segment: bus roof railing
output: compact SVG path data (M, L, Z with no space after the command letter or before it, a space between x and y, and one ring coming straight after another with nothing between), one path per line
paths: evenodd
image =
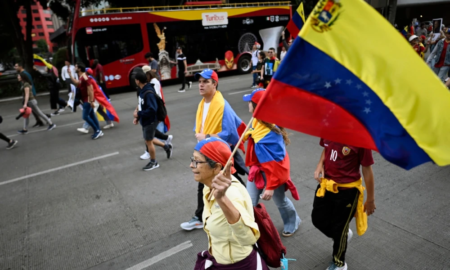
M144 12L169 11L197 10L201 9L216 8L235 8L258 7L266 7L283 6L287 6L292 3L289 1L279 1L277 2L261 2L239 3L216 4L200 5L191 5L169 6L161 6L139 7L108 8L85 10L81 11L80 14L81 17L93 15L109 14L114 13Z

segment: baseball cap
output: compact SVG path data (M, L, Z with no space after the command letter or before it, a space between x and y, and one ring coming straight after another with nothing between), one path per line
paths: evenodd
M205 69L200 73L196 73L194 77L195 77L196 80L198 80L200 76L206 79L212 79L216 81L217 82L219 81L217 73L213 70L209 69Z
M448 34L450 34L450 27L447 31Z
M243 96L243 100L247 102L253 101L254 102L257 104L263 95L265 90L264 88L259 88L254 90L253 90L251 94L247 94Z
M409 39L410 42L415 39L418 39L418 36L414 35L412 35Z
M143 72L146 73L151 70L151 67L147 65L144 65L142 68Z
M85 72L91 75L93 75L93 70L91 68L87 68L86 67Z

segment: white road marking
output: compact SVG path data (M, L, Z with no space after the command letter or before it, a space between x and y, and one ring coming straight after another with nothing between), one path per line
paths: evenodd
M250 93L254 90L243 90L245 91L240 91L236 92L228 93L228 95L232 95L237 94L248 92Z
M64 127L80 124L85 122L83 121L79 121L81 122L77 122L63 125L56 125L55 129L63 127ZM47 131L47 128L42 128L44 129L41 129L30 131L26 134L29 134L43 131ZM23 134L12 134L14 135L9 135L6 137L13 137L18 136Z
M154 264L171 256L177 253L189 248L193 246L193 245L190 240L172 248L153 257L127 269L125 270L141 270Z
M86 163L93 161L102 159L120 154L118 152L108 154L89 159L69 164L55 168L36 173L31 174L17 178L6 181L0 183L0 186L12 183L26 179L37 176L49 173L68 168Z

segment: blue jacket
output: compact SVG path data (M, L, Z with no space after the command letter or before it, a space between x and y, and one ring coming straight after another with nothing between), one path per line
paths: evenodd
M444 46L444 39L438 42L433 50L429 56L427 60L427 63L431 62L432 59L435 58L435 63L437 64L441 56ZM449 44L445 53L445 57L444 64L445 66L450 65L450 44Z
M156 121L157 121L157 111L158 107L156 97L156 93L152 85L148 83L140 90L139 95L139 105L140 111L139 109L138 115L140 122L142 126L147 126L151 124ZM148 91L152 91L154 93L147 93L145 96L144 93Z

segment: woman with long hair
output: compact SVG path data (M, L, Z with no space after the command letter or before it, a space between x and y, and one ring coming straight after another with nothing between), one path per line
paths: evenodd
M204 227L208 240L208 250L198 253L197 260L194 270L206 269L211 270L229 269L240 270L268 270L267 265L254 247L260 236L258 226L255 221L251 198L243 185L232 175L235 171L233 165L224 168L231 153L229 144L217 137L211 137L201 141L196 145L190 165L195 181L204 184L203 195L204 207L202 217ZM209 201L210 193L214 193Z
M246 166L250 166L250 171L247 184L247 189L252 200L253 206L257 205L260 198L264 200L269 200L273 198L275 203L278 208L284 224L284 229L282 233L284 237L292 236L298 228L301 221L291 200L285 196L285 191L289 189L294 199L299 200L298 192L290 177L290 162L286 147L290 142L288 135L284 128L275 125L255 118L254 119L251 126L243 138L248 141L246 155ZM256 108L259 101L264 93L265 89L256 89L250 94L244 96L243 98L249 105L249 112L253 113Z
M23 83L21 89L23 93L23 107L25 110L28 106L29 107L35 112L39 115L39 117L45 121L48 125L48 126L47 130L51 130L55 128L56 126L40 109L38 106L38 103L36 99L31 90L32 89L31 82L28 77L25 73L21 72L18 76L18 80ZM21 134L26 134L28 131L29 118L24 118L24 122L23 129L18 131Z

